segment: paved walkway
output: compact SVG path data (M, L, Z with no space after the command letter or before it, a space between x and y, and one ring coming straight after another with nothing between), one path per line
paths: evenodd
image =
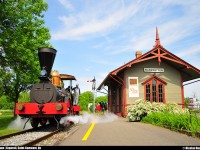
M118 117L114 120L110 122L107 120L109 120L106 116L102 116L108 121L99 121L93 124L93 127L91 127L92 123L87 123L78 125L74 128L74 132L63 140L58 146L197 146L200 150L200 139L191 137L184 134L180 133L164 128L152 125L139 122L128 122L127 118ZM86 136L86 140L82 140L84 136ZM92 131L88 132L89 128ZM87 137L86 134L88 133Z

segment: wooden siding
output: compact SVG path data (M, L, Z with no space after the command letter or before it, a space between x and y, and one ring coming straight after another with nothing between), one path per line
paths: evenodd
M162 73L155 73L155 75L159 78L165 81L167 84L165 87L165 89L166 103L171 102L181 103L182 102L181 89L181 83L180 72L171 66L163 62L162 62L159 67L157 59L153 59L151 60L135 64L131 67L127 69L125 73L127 78L126 79L126 90L127 104L131 104L136 100L143 99L144 101L144 88L142 84L142 82L143 82L150 78L154 73L148 73L143 71L145 67L146 68L164 68L164 72ZM139 97L129 97L128 89L129 89L128 77L138 77L139 93Z

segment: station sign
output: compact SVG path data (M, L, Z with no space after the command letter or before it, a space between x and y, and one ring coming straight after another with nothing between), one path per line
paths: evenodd
M154 72L158 73L159 72L164 72L164 68L144 68L144 72Z

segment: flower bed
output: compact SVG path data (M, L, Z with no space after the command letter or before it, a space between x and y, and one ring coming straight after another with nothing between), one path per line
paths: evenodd
M191 110L187 109L189 108L184 108L184 109L180 106L174 103L162 104L164 103L154 103L146 102L139 100L141 101L136 101L135 104L128 107L128 113L127 117L129 121L139 121L147 123L149 123L167 128L190 135L194 136L199 137L200 133L200 127L199 122L200 124L200 119L197 115L192 116L191 114Z

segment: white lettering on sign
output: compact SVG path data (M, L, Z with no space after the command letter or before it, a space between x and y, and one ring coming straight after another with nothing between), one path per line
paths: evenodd
M144 68L144 72L164 72L164 68Z

